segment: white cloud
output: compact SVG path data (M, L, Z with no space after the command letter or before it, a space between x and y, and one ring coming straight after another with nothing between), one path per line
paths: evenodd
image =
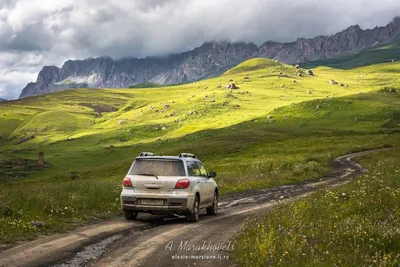
M0 97L7 95L17 96L18 86L28 81L34 81L37 73L45 65L61 65L65 59L73 59L108 55L112 57L140 57L180 52L192 49L206 41L221 40L254 42L259 45L267 40L282 41L290 41L300 37L312 37L322 34L329 35L355 24L359 24L363 29L387 24L400 11L400 2L396 0L383 0L379 1L367 0L295 0L245 0L117 0L0 0L0 55L0 74L7 70L21 74L20 78L9 75L0 79ZM10 94L11 87L15 92Z

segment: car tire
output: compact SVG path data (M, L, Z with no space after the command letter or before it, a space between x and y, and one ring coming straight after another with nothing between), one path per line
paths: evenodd
M187 218L187 221L192 222L197 222L199 218L200 202L199 197L196 195L194 200L192 212L189 213L186 218Z
M206 209L207 215L214 215L214 217L217 213L218 201L218 195L216 191L214 194L213 202L212 206Z
M136 220L138 213L139 212L128 211L130 210L126 210L125 209L124 214L125 219L130 220Z

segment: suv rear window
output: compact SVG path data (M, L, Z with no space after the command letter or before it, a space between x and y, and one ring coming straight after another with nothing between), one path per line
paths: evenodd
M184 166L182 161L178 160L174 160L152 159L136 159L133 164L129 172L129 175L149 174L159 176L185 176L185 171Z

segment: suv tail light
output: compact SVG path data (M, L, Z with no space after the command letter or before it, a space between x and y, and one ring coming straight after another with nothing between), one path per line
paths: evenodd
M187 189L190 185L190 183L189 179L180 179L182 180L178 180L175 186L175 189Z
M133 187L131 179L127 177L125 177L123 181L123 186L126 187Z

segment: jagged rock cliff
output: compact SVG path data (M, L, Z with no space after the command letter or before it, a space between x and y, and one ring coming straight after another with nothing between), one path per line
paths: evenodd
M252 43L207 42L191 51L179 54L162 57L148 57L143 59L129 58L114 60L108 57L92 58L81 60L67 60L61 68L53 66L46 66L41 70L35 83L29 83L22 91L20 97L26 97L73 88L93 87L98 88L116 88L127 87L148 81L163 84L173 84L189 82L218 75L245 60L255 57L263 57L275 59L289 64L340 57L400 38L400 17L396 17L388 25L372 29L362 30L358 25L352 26L343 31L331 36L318 36L312 39L299 38L295 42L287 43L280 43L269 41L258 47Z

